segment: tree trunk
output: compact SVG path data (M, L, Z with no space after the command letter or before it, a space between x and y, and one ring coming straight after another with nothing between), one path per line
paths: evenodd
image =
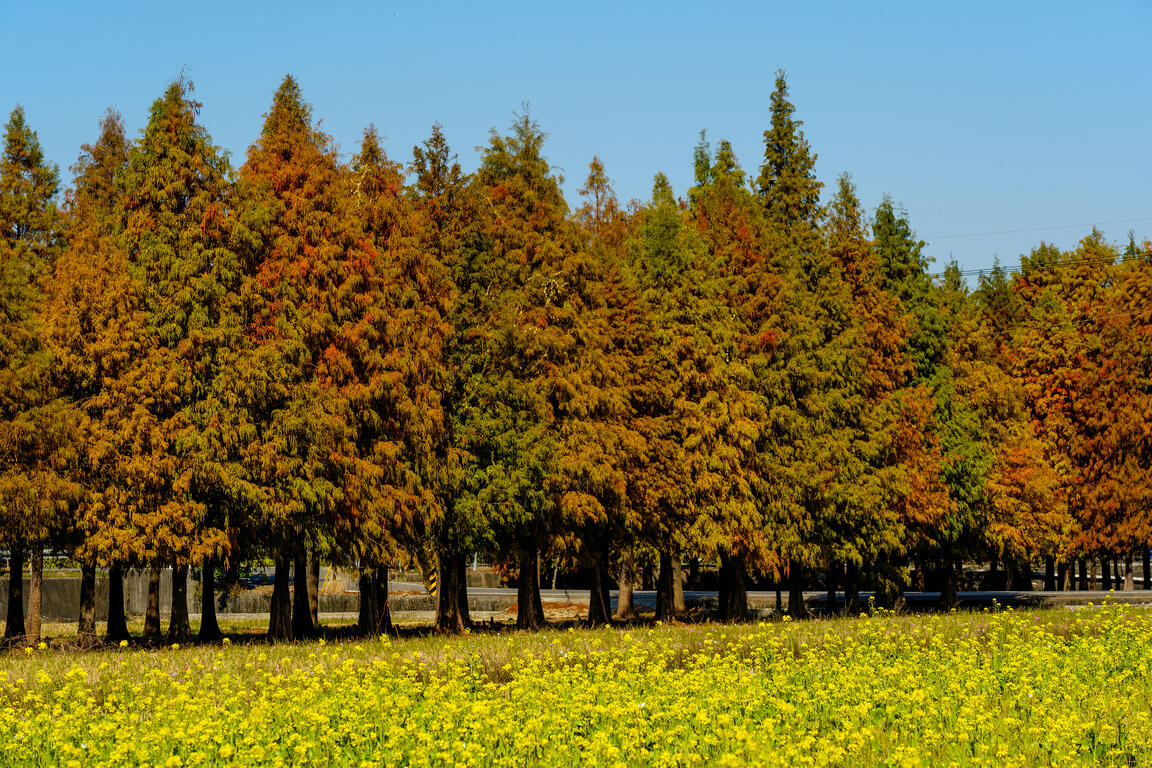
M656 619L662 621L672 620L676 618L674 587L674 570L672 562L673 558L669 554L660 554L659 572L657 579L657 596Z
M689 570L687 582L687 587L689 591L695 591L699 589L700 583L700 557L692 557L689 561Z
M173 566L172 573L171 608L168 633L165 641L170 644L187 644L191 638L189 619L187 586L188 580L188 564Z
M635 607L633 599L633 588L636 576L635 563L631 550L625 550L621 557L617 611L617 617L621 619L630 619L636 616Z
M357 627L358 634L365 637L374 636L380 623L380 608L377 603L377 592L374 585L374 568L369 566L366 561L362 560L359 577L359 609Z
M922 559L916 559L916 571L912 582L913 590L917 592L924 592L926 587L926 562Z
M372 584L376 594L375 600L379 613L379 620L377 628L377 634L395 635L395 631L392 623L389 600L388 565L376 565Z
M1124 589L1124 578L1121 572L1120 565L1120 558L1117 557L1112 558L1113 574L1113 581L1115 588L1119 591Z
M15 541L11 547L10 554L10 579L7 610L7 617L4 636L4 640L9 643L18 642L26 636L26 630L24 612L23 590L24 544L20 541Z
M150 566L148 592L144 629L144 637L151 641L158 641L161 636L160 611L160 583L161 571L159 565L154 563Z
M293 637L292 607L289 582L290 578L291 562L286 557L276 558L273 592L270 608L270 616L268 634L268 638L273 641L292 641Z
M77 645L82 648L89 648L94 646L98 641L96 630L96 567L94 561L84 561L81 568L80 589L80 600L77 630Z
M1089 590L1089 580L1087 568L1087 563L1085 558L1078 558L1079 568L1079 590L1084 591Z
M457 582L457 604L462 623L466 627L472 626L468 601L467 564L466 557L462 552L456 556Z
M948 557L943 557L940 562L942 581L939 602L939 609L943 611L950 611L958 606L958 571L957 564Z
M28 608L25 621L26 635L26 642L30 644L39 642L41 633L43 586L43 547L41 542L36 542L32 548L30 560L30 575Z
M1011 580L1008 588L1017 591L1033 591L1032 570L1032 564L1029 560L1023 562L1014 564L1011 571Z
M314 554L309 558L308 583L308 590L309 610L312 623L314 628L319 632L319 594L320 584L319 580L321 563L318 557Z
M1124 589L1129 591L1135 588L1134 580L1133 561L1133 557L1131 551L1128 551L1125 556Z
M316 633L316 629L311 617L310 601L308 587L309 571L307 555L302 552L295 557L293 570L292 611L291 619L293 638L299 640L314 637Z
M777 614L782 615L784 614L782 591L779 581L777 581L775 591L775 610Z
M844 610L846 615L852 616L857 615L860 611L859 586L859 568L853 561L846 564L845 572L844 595Z
M1101 557L1100 560L1101 564L1102 586L1103 591L1109 591L1113 589L1112 570L1110 567L1109 559L1106 557Z
M465 626L460 611L459 597L460 593L458 582L461 575L455 554L445 546L440 546L438 554L438 568L440 575L440 581L437 599L436 631L444 633L453 634L462 632Z
M672 559L672 583L673 605L675 616L683 616L686 612L686 605L684 597L683 578L683 569L680 556L677 556Z
M1045 556L1045 568L1044 591L1056 591L1056 565L1053 556Z
M205 559L202 568L201 591L201 622L197 638L201 642L214 642L222 637L217 618L215 580L215 559Z
M805 618L809 615L804 602L805 573L798 561L792 560L789 565L789 598L788 613L794 618Z
M589 595L589 608L587 622L591 627L607 625L611 618L610 591L609 578L607 570L606 555L601 551L594 551L593 556L592 570L593 580Z
M517 628L522 629L537 629L543 627L545 623L540 593L539 572L539 552L537 543L533 542L523 549L520 556L520 563L517 587Z
M1152 553L1149 548L1149 544L1144 544L1142 548L1142 553L1143 585L1145 590L1152 589L1152 561Z
M1076 588L1076 571L1075 560L1067 561L1063 564L1063 575L1061 579L1063 591L1074 591Z
M720 617L722 621L741 622L747 619L748 610L746 576L746 568L742 559L721 553L720 558L720 570L721 588L725 597L720 606Z
M123 576L123 567L119 564L115 564L109 570L108 604L107 625L105 638L108 643L115 643L130 639L125 613L125 602Z
M1057 562L1056 570L1055 589L1058 591L1067 591L1067 586L1066 582L1067 578L1067 564L1063 561Z
M825 602L824 613L825 616L833 616L837 611L837 580L839 567L836 562L830 563L826 571L826 587L827 593ZM923 587L923 564L918 565L918 572L920 576L921 587Z

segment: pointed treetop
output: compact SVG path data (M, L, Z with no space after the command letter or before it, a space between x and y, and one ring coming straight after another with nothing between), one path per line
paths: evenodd
M874 246L883 279L890 286L897 288L902 299L907 299L910 286L906 285L911 280L926 279L928 261L922 254L924 241L916 239L906 215L902 211L898 213L890 196L885 196L876 211L872 226Z
M118 194L116 187L117 177L127 162L129 147L122 118L118 112L109 108L100 122L100 134L95 144L84 144L79 158L71 168L75 178L71 206L82 206L90 202L103 210L111 210Z
M59 173L57 165L46 162L36 133L27 124L23 108L17 105L5 127L3 155L0 159L0 231L9 244L17 251L28 245L41 257L54 239L53 231L57 216L55 205L51 202L59 190Z
M803 122L793 118L794 106L788 99L788 90L784 71L779 70L776 77L776 86L771 98L771 127L764 132L765 152L757 187L770 221L787 226L802 222L815 224L819 216L819 196L822 185L814 175L815 155L810 152L808 144L800 127Z
M303 99L299 84L292 75L287 75L274 95L272 105L265 117L265 122L262 131L262 136L266 137L285 132L309 131L312 126L311 107Z

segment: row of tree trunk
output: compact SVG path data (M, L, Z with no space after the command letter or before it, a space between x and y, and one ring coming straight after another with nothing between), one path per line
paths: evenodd
M293 558L277 558L269 621L268 638L278 641L305 639L318 635L319 559L300 554ZM24 611L24 548L12 547L7 621L3 638L6 643L35 643L40 640L43 555L37 547L31 552L28 611ZM1050 557L1045 562L1044 590L1135 589L1133 554L1121 558L1102 556L1098 581L1096 562L1087 558L1058 563ZM160 567L150 567L144 638L153 642L186 643L192 639L187 606L188 565L173 568L171 610L167 634L162 634L160 616ZM466 555L443 548L439 555L439 583L436 629L449 633L461 632L471 624L468 606ZM394 633L388 601L388 566L365 562L360 573L360 607L356 630L363 635ZM524 629L537 629L546 623L542 605L538 548L525 547L521 553L517 592L517 627ZM748 615L747 570L743 560L720 553L718 615L724 621L741 621ZM685 610L681 559L662 553L656 578L657 600L656 619L666 621L682 616ZM96 617L96 564L85 562L82 566L77 644L84 648L97 644ZM611 581L605 552L593 555L588 624L603 625L612 619L610 596ZM843 589L843 610L850 614L860 611L858 566L850 565L830 567L826 573L827 605L833 612L838 603L838 587ZM107 643L128 640L122 566L113 566L109 572ZM202 571L201 627L196 639L205 642L221 638L215 603L215 569L210 562ZM622 620L636 616L631 591L637 575L634 559L627 555L622 559L617 614ZM798 619L808 615L803 596L807 573L798 562L789 563L788 613ZM948 610L957 604L960 562L939 562L942 579L940 607ZM1031 572L1005 565L1006 586L1015 589L1031 589ZM881 604L898 610L903 604L902 586L895 582L879 590ZM1143 550L1144 589L1152 589L1152 569L1147 548ZM912 586L923 591L926 565L919 562ZM777 586L777 610L783 609L781 589ZM698 574L698 563L692 563L690 580Z

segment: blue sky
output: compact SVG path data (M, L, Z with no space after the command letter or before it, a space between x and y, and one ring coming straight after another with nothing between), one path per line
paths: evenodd
M132 136L144 125L149 104L182 69L195 84L203 124L239 165L257 133L274 90L287 72L295 75L327 132L350 154L368 122L377 125L391 157L406 161L438 120L466 169L472 170L490 128L505 129L524 102L549 135L545 153L564 175L571 204L593 154L601 156L622 200L648 197L655 172L666 172L679 195L690 185L692 148L701 129L732 142L744 168L754 175L760 162L774 72L783 67L826 188L844 171L852 173L864 203L872 208L887 193L904 206L939 267L951 254L966 268L988 267L995 254L1010 264L1043 239L1069 248L1097 222L1114 241L1152 235L1152 67L1146 58L1152 25L1152 2L878 3L519 3L165 2L95 3L0 0L0 111L22 104L48 155L66 172L108 105L121 111Z

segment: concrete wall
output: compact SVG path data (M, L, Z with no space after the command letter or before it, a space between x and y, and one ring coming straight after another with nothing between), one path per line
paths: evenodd
M47 621L73 621L78 619L80 602L80 579L76 577L50 578L44 580L42 592L42 620ZM129 571L124 576L125 608L127 615L144 615L147 606L148 571ZM99 573L96 580L96 612L98 621L107 621L108 593L109 581L105 573ZM171 569L165 569L161 572L160 587L160 608L162 617L169 615L171 607ZM0 620L6 620L8 603L9 580L5 578L0 581ZM199 602L192 594L197 584L190 579L188 600L190 612L199 612ZM26 616L29 594L29 578L25 572L23 596Z

